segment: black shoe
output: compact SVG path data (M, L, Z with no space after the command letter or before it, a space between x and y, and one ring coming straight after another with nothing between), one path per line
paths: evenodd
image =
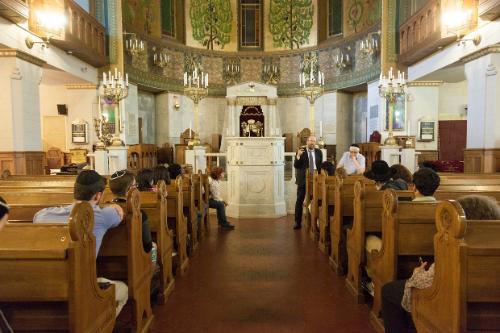
M295 223L293 228L294 230L301 229L301 225L296 223L296 225Z
M234 230L235 228L235 226L231 224L228 223L228 224L221 225L221 229L224 230Z

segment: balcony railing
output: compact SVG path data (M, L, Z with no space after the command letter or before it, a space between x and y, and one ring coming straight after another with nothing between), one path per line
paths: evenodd
M50 38L50 43L55 45L64 50L71 53L82 60L96 67L100 67L106 64L106 46L105 28L96 19L83 9L73 0L52 1L49 7L46 0L31 0L30 6L29 29L41 37ZM63 30L55 32L51 31L39 24L37 15L39 11L46 11L64 13L66 20L66 24Z
M443 2L439 0L428 0L426 4L406 21L399 29L400 47L400 54L399 61L406 65L410 65L422 59L435 52L440 48L449 44L457 40L457 35L463 35L475 28L477 21L477 16L474 14L467 26L456 30L452 33L442 21L442 14L447 8L443 7ZM470 1L472 12L477 14L477 8L474 1Z

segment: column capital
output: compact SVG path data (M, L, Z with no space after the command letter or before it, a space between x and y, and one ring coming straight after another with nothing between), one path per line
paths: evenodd
M14 57L28 62L38 66L41 67L46 63L45 61L25 52L24 52L20 50L7 48L2 48L4 49L0 49L0 58L7 58Z
M460 59L460 62L464 64L468 63L475 60L487 55L494 53L500 53L500 44L495 44L486 47L479 50Z

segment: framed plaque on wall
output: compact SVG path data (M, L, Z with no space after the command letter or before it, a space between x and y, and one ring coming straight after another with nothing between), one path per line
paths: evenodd
M436 121L420 121L419 124L418 137L418 141L423 142L430 142L435 141L435 133Z

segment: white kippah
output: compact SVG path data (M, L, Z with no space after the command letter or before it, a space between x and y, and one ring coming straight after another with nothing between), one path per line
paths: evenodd
M2 202L3 201L0 201L0 205L4 207L8 210L10 210L10 208L7 204Z
M351 149L354 150L355 152L359 152L360 150L360 148L359 147L351 146L349 148L350 151Z

